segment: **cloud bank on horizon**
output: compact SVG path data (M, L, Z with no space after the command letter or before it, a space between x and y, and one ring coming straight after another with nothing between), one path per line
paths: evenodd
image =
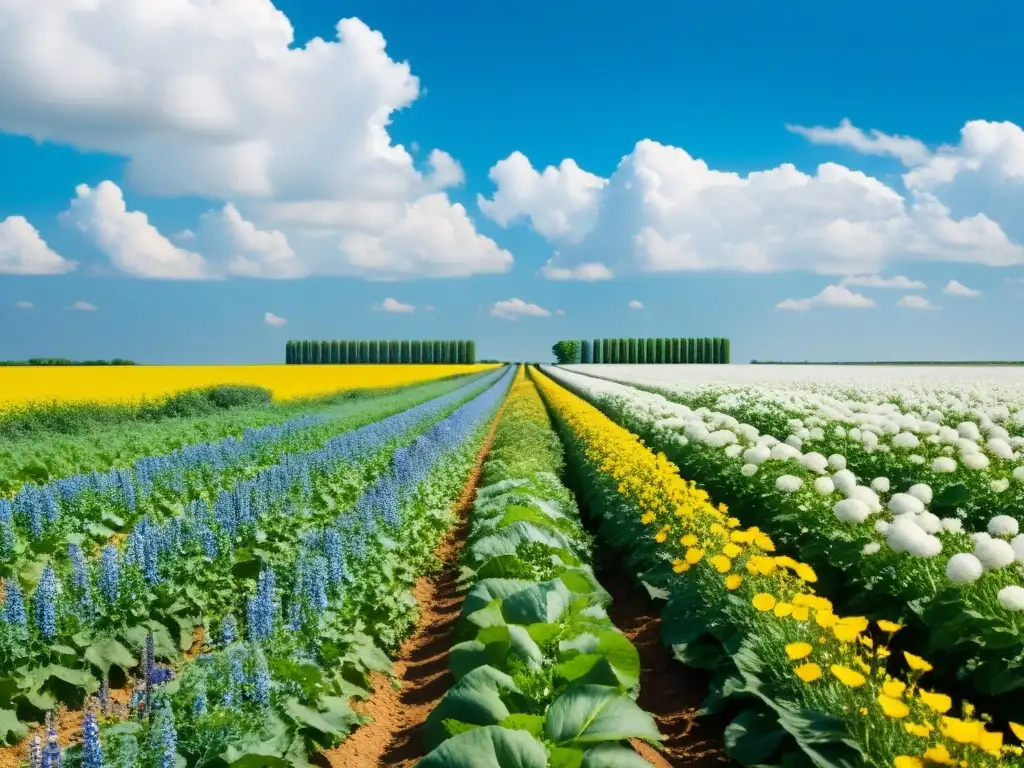
M315 38L297 48L291 21L268 0L242 0L216 4L187 0L134 13L134 0L116 0L85 6L76 0L23 3L0 0L0 131L128 159L126 178L73 189L60 222L103 255L112 271L139 279L214 280L235 277L289 279L331 274L379 280L500 275L513 269L513 253L478 230L475 215L506 229L525 224L550 245L553 253L537 274L548 281L601 282L632 274L710 271L767 273L788 270L820 274L835 282L813 297L784 299L779 309L875 306L863 290L923 290L925 284L905 276L881 277L892 265L927 261L1004 267L1024 264L1023 225L993 212L957 210L963 191L984 188L992 195L1024 204L1024 131L1014 123L970 120L954 144L930 147L915 137L861 129L844 117L837 126L779 126L838 153L888 158L903 166L897 185L834 161L805 172L788 163L744 174L715 168L681 148L641 137L606 179L568 157L540 170L519 150L495 162L488 173L493 189L470 211L449 196L466 178L456 157L434 148L421 164L388 133L393 114L414 104L422 92L410 65L391 59L383 35L355 17L338 21L335 40ZM26 217L13 215L0 222L0 274L61 276L81 265L55 252ZM219 201L188 229L169 236L126 203L122 185L145 194ZM504 319L558 314L514 297L494 304L489 314ZM958 298L979 294L952 279L942 293ZM190 52L188 71L165 66L181 50ZM924 309L931 302L907 293L898 306ZM407 314L416 308L387 298L382 310Z

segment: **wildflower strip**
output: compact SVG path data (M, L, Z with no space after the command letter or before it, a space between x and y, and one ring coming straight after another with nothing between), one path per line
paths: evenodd
M651 716L637 706L629 694L639 683L640 660L635 647L611 625L604 609L610 597L598 584L589 565L591 542L580 523L574 498L557 478L563 467L563 449L532 383L520 376L511 391L495 433L471 519L471 530L463 553L464 577L472 583L460 614L458 636L462 640L451 648L450 663L456 682L426 720L423 737L430 752L418 765L422 768L498 768L513 764L527 768L544 768L549 765L614 765L620 768L649 768L649 764L622 742L629 737L656 741L661 737Z
M817 576L811 567L788 556L776 556L773 539L756 527L743 528L723 505L714 506L705 492L680 477L675 466L663 455L647 450L642 441L540 372L534 378L566 445L568 462L575 470L592 511L600 516L599 536L629 554L627 562L642 579L669 596L663 614L665 638L681 661L718 671L705 710L715 711L734 701L745 707L727 733L726 747L733 758L746 765L765 764L797 749L816 762L827 756L831 764L907 768L933 763L987 768L1021 765L1021 747L1009 743L966 703L955 717L951 697L924 687L931 665L923 658L904 652L895 671L888 670L889 643L900 624L835 614L829 601L813 592ZM1010 726L1018 737L1024 730Z

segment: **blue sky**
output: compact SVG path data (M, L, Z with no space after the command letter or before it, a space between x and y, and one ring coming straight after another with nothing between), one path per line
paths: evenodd
M545 360L555 339L592 336L723 335L732 338L734 359L1019 359L1024 289L1024 137L1015 39L1024 11L1001 2L977 2L968 10L925 2L634 3L411 1L275 2L291 24L298 48L316 35L332 42L340 18L357 18L386 39L386 54L374 54L362 32L345 37L349 52L308 58L301 81L274 80L286 68L268 0L244 0L245 24L232 23L239 45L217 44L227 12L183 15L161 33L145 15L119 12L128 0L107 0L95 19L72 13L58 31L44 27L31 9L0 4L0 46L19 44L0 70L0 358L122 356L153 363L251 363L281 361L286 338L476 338L481 356ZM273 158L259 179L259 153L220 169L218 146L265 142ZM177 82L179 100L155 105L151 95L169 83L170 73L193 73L220 88L204 93ZM107 58L36 55L58 33ZM252 45L271 52L266 78L251 91L233 72L251 72ZM557 250L554 266L578 277L580 264L601 264L601 280L557 279L541 269ZM314 198L347 213L325 225L311 212ZM412 156L415 168L378 143L382 131ZM908 278L927 287L880 287L871 276ZM570 157L581 170L552 170L545 182L533 174ZM516 151L526 157L491 181L492 168ZM25 217L46 248L17 228L6 217ZM176 67L151 44L130 44L160 34ZM395 62L407 62L419 85L405 83ZM430 165L432 149L441 149L455 162ZM235 226L225 225L227 203L239 214ZM952 279L970 291L942 292ZM96 23L106 11L118 24ZM288 322L268 325L266 312ZM68 308L87 301L95 311Z

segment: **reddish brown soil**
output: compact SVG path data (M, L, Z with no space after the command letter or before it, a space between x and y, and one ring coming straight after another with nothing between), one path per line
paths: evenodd
M420 611L416 630L402 645L392 671L399 682L400 688L391 685L384 675L374 675L374 693L366 703L353 705L354 709L371 718L370 722L354 731L340 746L321 755L332 768L372 768L384 766L412 767L424 754L421 738L421 729L427 717L454 682L448 667L448 653L463 597L456 584L459 571L459 556L466 537L469 510L475 496L483 463L491 444L499 415L495 420L455 508L458 523L437 547L436 554L444 566L437 576L420 578L413 589Z
M628 576L613 553L597 550L595 567L600 582L612 596L609 615L613 622L637 648L641 663L639 706L654 715L660 731L666 737L659 750L637 741L632 745L647 760L657 767L720 768L733 764L723 752L722 737L725 723L717 718L697 718L696 714L707 691L707 675L698 670L688 669L673 658L670 649L660 641L661 621L657 605L645 594L631 586Z

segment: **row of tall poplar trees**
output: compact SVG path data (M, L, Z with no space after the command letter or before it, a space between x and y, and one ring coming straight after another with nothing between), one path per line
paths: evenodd
M383 364L400 363L423 364L474 364L476 360L475 342L471 340L336 340L327 341L306 340L293 340L286 343L286 364Z
M723 337L692 337L684 338L597 338L590 340L566 340L557 342L552 349L558 363L563 364L577 363L590 364L728 364L730 360L730 340Z

